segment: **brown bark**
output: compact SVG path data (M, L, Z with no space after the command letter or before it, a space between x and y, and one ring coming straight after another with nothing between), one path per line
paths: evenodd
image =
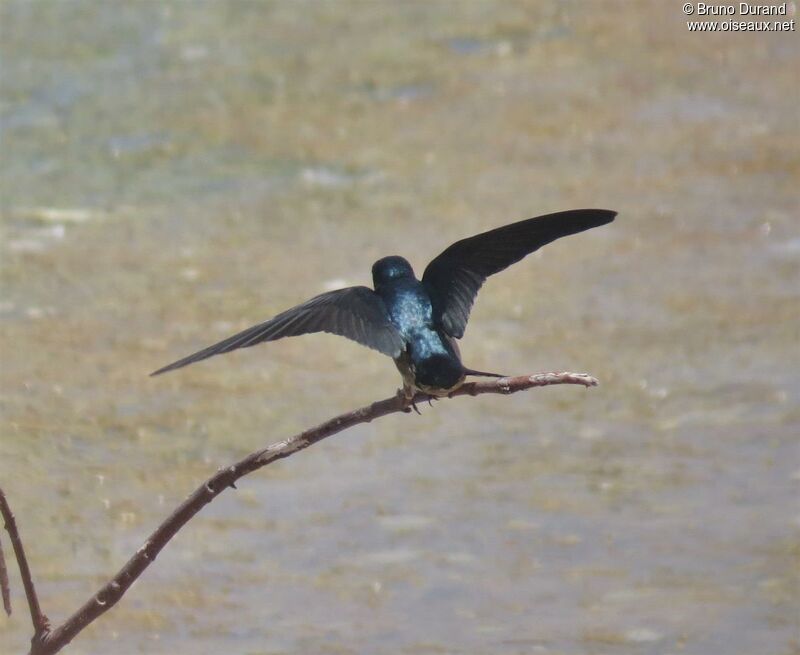
M181 528L206 505L228 488L235 488L235 482L242 477L277 460L287 457L347 428L393 413L411 411L402 398L402 393L333 418L315 427L254 452L233 465L219 469L217 473L204 482L165 519L121 569L74 613L62 623L51 630L46 616L42 613L14 518L5 496L0 488L0 506L20 570L30 610L34 631L30 655L50 655L59 651L88 625L114 606ZM496 379L466 383L450 396L474 396L488 393L509 394L536 387L560 384L573 384L588 387L597 385L597 380L585 374L559 372ZM414 399L415 404L430 399L426 394L417 394Z

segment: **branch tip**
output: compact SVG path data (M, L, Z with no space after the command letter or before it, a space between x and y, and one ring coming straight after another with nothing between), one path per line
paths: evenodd
M26 596L34 630L34 640L46 634L49 628L49 621L41 609L32 576L13 512L2 489L0 489L0 512L3 516L5 529L8 533L17 562ZM7 604L4 592L4 605L10 615L10 597Z

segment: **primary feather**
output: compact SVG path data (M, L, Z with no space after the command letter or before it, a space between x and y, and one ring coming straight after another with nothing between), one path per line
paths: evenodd
M429 291L433 302L435 316L447 334L459 339L463 337L471 309L478 291L489 276L501 271L543 246L559 238L612 222L617 213L612 211L597 209L582 209L560 212L525 220L495 229L455 242L429 263L422 277L422 282Z
M319 295L264 322L254 326L155 371L150 375L156 375L180 368L216 355L282 338L317 332L328 332L348 338L392 357L398 357L404 347L403 339L390 322L383 300L372 290L362 285L329 292Z

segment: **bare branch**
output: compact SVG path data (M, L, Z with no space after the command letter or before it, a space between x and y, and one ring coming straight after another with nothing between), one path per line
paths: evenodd
M47 635L49 628L49 621L41 610L33 581L22 542L20 538L14 515L2 489L0 489L0 512L4 520L5 528L8 532L19 568L30 611L34 632L32 643L39 641ZM5 610L10 614L10 598ZM7 589L3 593L5 603ZM7 588L7 579L4 584Z
M2 541L0 541L0 595L2 595L3 606L5 611L8 616L11 616L12 610L10 599L10 593L8 573L2 546Z
M159 553L179 530L206 505L228 488L235 488L235 482L242 477L275 461L287 457L345 429L394 413L410 411L400 394L338 416L310 429L252 453L233 465L223 468L197 488L149 537L116 575L60 626L32 641L31 655L50 655L59 651L88 625L115 605L135 581L156 558ZM451 397L467 395L474 396L487 393L508 394L536 387L560 384L570 384L588 387L598 385L597 380L589 375L564 372L494 379L485 381L464 383ZM426 394L417 394L413 400L416 404L430 399ZM38 633L42 628L34 621ZM38 602L35 606L38 613Z

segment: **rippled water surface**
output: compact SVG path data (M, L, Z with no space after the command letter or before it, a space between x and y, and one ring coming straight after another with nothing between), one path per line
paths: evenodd
M350 430L243 480L187 525L119 605L74 641L70 653L429 654L791 654L800 649L800 348L800 265L797 34L690 34L675 3L410 2L5 2L0 3L0 150L2 393L0 480L17 513L45 609L58 622L122 565L166 514L217 467L343 411L394 393L400 378L389 359L328 334L287 340L215 359L154 380L147 372L328 288L369 282L370 264L381 255L404 254L421 271L428 260L458 238L507 222L562 209L595 206L619 210L615 224L559 242L486 283L461 349L469 366L514 373L564 369L593 372L600 388L555 387L517 395L447 401ZM31 635L16 569L12 564L14 616L0 619L0 653L24 652Z

